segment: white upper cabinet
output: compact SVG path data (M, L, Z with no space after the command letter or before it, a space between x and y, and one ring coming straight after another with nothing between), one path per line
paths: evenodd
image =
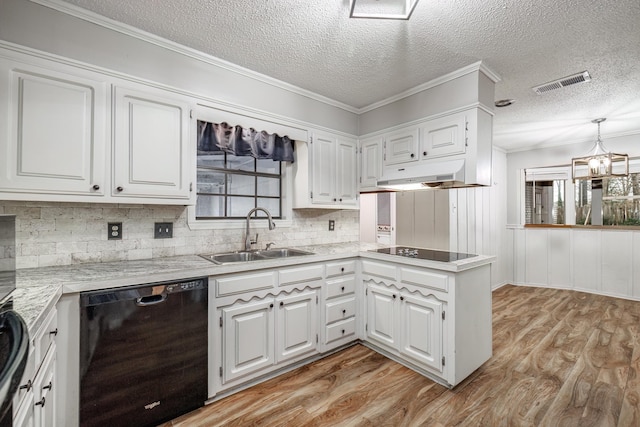
M338 135L320 132L313 132L309 142L297 141L295 149L296 159L294 165L294 208L358 209L358 203L357 140Z
M118 197L147 197L189 199L189 141L190 105L188 99L142 85L114 87L114 104L115 102L112 195Z
M466 117L464 113L451 114L452 115L428 121L422 126L420 132L422 136L421 147L420 153L422 158L432 158L464 153L466 145Z
M382 163L382 137L372 137L360 141L360 158L361 162L360 173L360 190L375 190L377 187L377 182L381 175Z
M384 150L384 166L417 161L420 158L418 154L419 144L419 128L416 126L411 126L385 135Z
M20 198L20 193L41 193L51 195L73 195L100 196L104 194L106 185L105 174L107 147L107 117L108 109L107 84L94 74L59 65L55 71L38 66L0 57L0 130L0 156L2 164L0 179L0 192L12 192L14 198Z

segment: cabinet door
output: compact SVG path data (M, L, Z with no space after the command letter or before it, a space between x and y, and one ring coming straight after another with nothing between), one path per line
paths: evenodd
M281 296L276 298L277 307L276 328L276 362L280 363L287 360L293 359L299 356L317 351L317 335L318 331L317 326L317 291L305 291L307 292L297 293L287 296Z
M56 349L53 345L49 350L34 381L33 386L35 398L34 415L34 427L56 427L56 394L58 391L55 377L56 363Z
M327 135L315 133L312 135L311 156L312 192L313 194L312 203L317 204L333 204L336 198L335 193L336 166L335 161L336 139Z
M189 142L190 105L187 100L176 95L141 85L130 87L117 86L114 90L115 114L115 131L112 191L113 196L132 197L154 197L166 199L189 199L190 187L188 170L190 153Z
M274 328L273 299L268 299L247 304L237 305L222 309L223 327L222 333L223 363L223 383L254 373L262 369L274 365Z
M392 165L416 161L419 159L418 153L419 141L419 134L418 127L410 127L389 134L385 136L384 151L384 165Z
M428 121L423 125L422 130L423 139L421 149L421 158L431 158L464 153L466 146L466 118L464 112L445 117Z
M400 313L401 323L399 328L401 332L400 352L416 362L441 372L443 367L442 362L443 323L442 319L443 303L435 299L427 298L402 292L400 299Z
M91 78L92 74L87 71L87 78L80 72L74 75L0 58L0 191L79 195L103 195L105 184L105 170L107 162L107 99L106 83ZM62 71L68 68L58 65Z
M361 141L360 155L361 159L360 180L360 186L361 190L368 189L375 189L377 186L377 182L380 177L382 164L381 160L382 144L382 140L379 136Z
M353 205L357 204L358 191L357 180L358 182L357 159L357 142L354 140L341 138L337 140L336 151L336 160L335 164L339 166L336 172L336 190L337 203L342 204Z
M379 344L395 349L397 345L397 306L396 301L398 297L398 291L369 282L365 282L366 286L367 314L367 326L366 328L367 338Z

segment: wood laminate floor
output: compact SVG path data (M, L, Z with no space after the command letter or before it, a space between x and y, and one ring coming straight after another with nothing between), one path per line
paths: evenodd
M640 303L626 300L572 291L525 287L505 286L493 292L493 357L461 384L450 390L360 345L355 346L202 408L172 421L163 426L471 426L640 426Z

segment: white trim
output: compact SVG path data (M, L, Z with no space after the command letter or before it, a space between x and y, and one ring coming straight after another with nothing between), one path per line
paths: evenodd
M71 4L58 0L28 0L30 1L80 19L141 40L217 67L231 71L252 79L280 88L353 113L358 113L359 109L313 92L243 67L197 50L185 46L126 24L111 19Z
M408 97L445 83L474 72L481 71L495 83L500 81L501 79L498 74L492 71L480 61L469 65L429 81L402 92L398 94L358 109L358 114L362 114Z
M479 61L409 89L393 96L366 106L358 108L260 73L172 41L129 25L122 23L60 0L28 0L32 2L120 33L129 36L133 37L191 58L247 77L261 82L329 105L359 115L442 84L470 73L477 71L484 73L489 79L496 83L501 81L501 77L481 61Z

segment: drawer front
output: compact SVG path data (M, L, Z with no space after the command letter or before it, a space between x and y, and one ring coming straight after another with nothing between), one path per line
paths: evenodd
M279 272L279 281L280 286L303 282L308 282L323 279L323 264L315 265L292 268L282 269Z
M326 281L326 291L327 299L347 295L353 294L355 291L355 277L354 276L350 277L332 280Z
M400 268L401 282L407 283L423 287L426 287L447 292L448 288L449 276L445 274L436 272L403 267Z
M57 325L57 309L52 309L42 326L35 335L34 339L35 343L34 354L35 352L35 365L39 366L43 360L49 347L55 340L58 332Z
M349 260L351 261L337 262L333 263L329 263L326 265L327 275L328 278L347 274L351 274L355 273L356 265L356 260Z
M355 336L356 323L354 317L326 326L326 344L345 338Z
M223 296L237 294L249 291L273 288L276 283L276 272L267 272L265 273L261 273L241 275L237 275L216 279L217 296Z
M362 271L364 274L368 274L393 280L397 280L397 271L396 266L379 262L370 261L364 260L366 261L362 261Z
M355 316L356 304L355 297L349 297L351 298L342 299L332 302L326 303L326 323L328 324L351 317Z

